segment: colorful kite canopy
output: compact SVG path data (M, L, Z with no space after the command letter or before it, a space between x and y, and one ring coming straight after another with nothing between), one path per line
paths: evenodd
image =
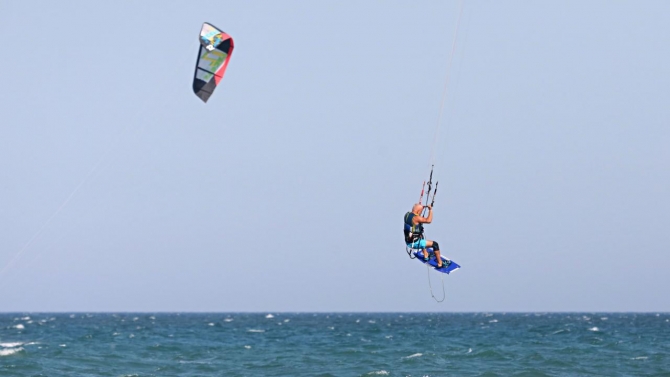
M225 71L231 56L234 47L233 38L212 25L208 23L204 23L200 33L200 46L194 78L193 85L194 92L203 102L207 102L212 93L223 77Z

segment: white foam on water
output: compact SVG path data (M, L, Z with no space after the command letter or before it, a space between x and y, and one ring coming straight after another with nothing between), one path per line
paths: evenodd
M31 319L29 316L25 316L27 317L22 317L21 320L27 321Z
M68 317L70 318L74 318L77 316L74 314L72 314Z
M384 370L379 370L381 371L376 371L368 373L367 375L389 375L389 372Z
M132 321L133 320L134 321L138 321L139 319L139 317L133 317Z
M266 331L262 329L249 329L248 332L257 333L263 333Z
M597 327L592 327L587 330L594 332L598 332L601 330Z
M569 330L565 329L561 329L556 331L555 331L551 333L553 335L562 333L567 332L569 332Z
M423 356L422 353L417 353L401 358L404 359L410 359Z
M368 323L373 324L377 323L376 322L375 320L369 320Z
M234 320L231 318L226 318L225 317L224 322L231 322Z
M63 347L67 347L67 345L65 344L61 344L58 346Z
M499 321L496 319L492 319L494 320L490 320L489 323L496 323Z
M330 330L333 330L336 329L332 326L328 326L329 331Z
M154 316L150 316L149 319L154 320L157 318Z
M267 314L265 317L265 318L270 319L274 318L274 315L270 314Z
M470 354L468 353L472 353L472 348L469 348L467 353Z
M22 324L18 324L14 326L13 327L13 328L21 330L26 328L25 327L23 324Z
M130 334L128 338L133 338L136 336L134 334Z
M360 319L358 319L354 322L359 323L360 321Z
M649 358L645 356L641 356L637 357L631 358L631 360L646 360Z
M601 317L600 319L604 321L609 319L607 318L609 317Z
M392 335L388 335L384 337L387 339L390 339L394 337Z
M288 319L284 319L284 322L287 323L291 320Z
M0 356L10 356L19 352L23 351L23 348L21 347L17 347L19 348L12 348L4 349L0 350Z
M209 324L208 322L208 326L215 326L215 324L210 322Z
M244 348L247 349L251 349L251 346L249 345L245 345Z
M0 343L0 347L9 348L19 347L20 346L24 344L21 342L9 342L7 343Z

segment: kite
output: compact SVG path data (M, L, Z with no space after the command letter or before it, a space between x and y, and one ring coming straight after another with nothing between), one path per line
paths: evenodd
M232 37L209 23L204 23L200 33L200 43L193 83L193 88L194 92L202 101L206 103L222 79L230 59L234 46Z

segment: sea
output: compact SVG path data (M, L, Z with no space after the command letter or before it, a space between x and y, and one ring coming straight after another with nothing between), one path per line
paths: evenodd
M670 376L670 313L299 313L0 313L0 376L117 376L122 377L159 376Z

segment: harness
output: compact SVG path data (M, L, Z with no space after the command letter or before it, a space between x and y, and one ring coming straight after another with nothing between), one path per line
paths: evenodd
M411 212L407 212L404 217L404 228L405 244L411 244L423 238L424 229L422 224L413 224L413 218L417 215Z

